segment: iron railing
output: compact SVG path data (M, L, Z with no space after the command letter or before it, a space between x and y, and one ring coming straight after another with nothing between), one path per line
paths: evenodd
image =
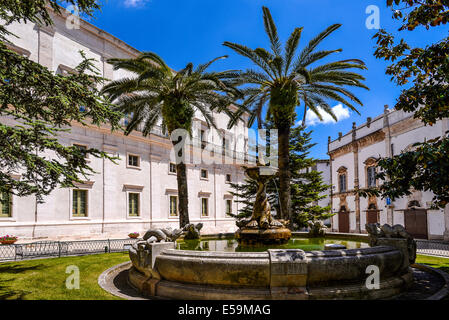
M417 247L417 253L431 255L433 255L449 257L449 243L447 242L431 240L424 240L416 239Z
M118 252L124 252L128 250L129 246L133 244L137 239L107 239L103 240L90 240L68 241L42 241L22 244L0 245L0 261L5 261L20 260L44 257L56 257L82 255Z
M56 257L82 255L118 252L125 252L137 239L106 239L104 240L89 240L67 241L42 241L22 244L0 245L0 261L5 261L20 260L44 257ZM441 256L449 257L449 242L423 240L417 239L417 253L421 254Z

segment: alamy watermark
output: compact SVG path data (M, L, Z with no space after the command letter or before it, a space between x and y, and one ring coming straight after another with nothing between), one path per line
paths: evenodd
M365 12L368 16L365 23L367 29L376 29L376 30L380 29L380 9L378 6L374 5L369 5L368 7L367 5Z
M370 274L369 275L366 280L365 284L367 289L370 290L376 290L380 289L380 270L378 266L374 265L369 265L366 269L366 274Z
M170 161L177 164L181 163L190 164L203 164L207 165L218 164L254 164L267 165L278 168L278 130L274 129L268 130L262 129L258 130L248 129L247 133L243 132L237 135L211 130L203 131L201 136L193 138L190 136L189 132L183 129L176 129L171 134L170 139L174 145L170 154Z
M68 16L66 20L66 25L67 29L72 30L76 30L80 29L80 12L78 6L74 5L68 5L66 9L70 14Z
M72 290L74 289L79 290L80 288L80 272L78 267L74 265L69 265L71 266L67 266L66 271L65 273L70 275L66 278L66 281L65 283L68 290Z

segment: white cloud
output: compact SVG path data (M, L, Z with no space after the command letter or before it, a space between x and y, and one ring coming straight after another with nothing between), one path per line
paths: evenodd
M124 3L125 6L128 7L138 7L144 5L149 0L125 0Z
M320 107L317 108L322 116L323 120L321 121L314 112L313 112L309 110L307 111L306 120L306 125L309 126L313 126L319 124L325 124L336 123L336 121L327 113ZM350 112L348 108L344 108L342 104L338 104L332 108L332 110L337 118L339 120L338 121L346 119L350 117Z

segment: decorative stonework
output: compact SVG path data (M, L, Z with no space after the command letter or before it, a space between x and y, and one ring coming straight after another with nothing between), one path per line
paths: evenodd
M144 188L144 186L134 185L130 185L126 184L123 186L123 190L127 190L142 191Z
M96 181L86 181L79 183L80 182L75 182L73 183L76 188L89 189L91 189L93 186L95 182Z
M383 141L385 138L385 133L383 130L379 130L352 142L345 145L329 152L332 160L348 153L356 151L361 148L371 145L375 143Z
M405 119L394 124L390 127L390 132L392 136L396 136L415 129L423 126L423 123L418 119L412 118L414 117L409 117L411 118Z

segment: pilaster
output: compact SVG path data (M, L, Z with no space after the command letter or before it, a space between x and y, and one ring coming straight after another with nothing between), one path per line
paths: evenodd
M50 70L53 70L53 42L55 31L52 26L39 26L38 29L39 44L38 55L38 63L46 67Z
M352 132L353 148L354 162L353 160L354 166L354 190L358 190L359 188L359 160L358 153L359 153L356 134L356 124L357 123L353 122ZM355 205L356 225L355 232L360 233L361 233L360 218L360 197L356 191L355 196Z
M444 211L445 229L444 235L444 239L445 241L449 241L449 204L445 207Z

